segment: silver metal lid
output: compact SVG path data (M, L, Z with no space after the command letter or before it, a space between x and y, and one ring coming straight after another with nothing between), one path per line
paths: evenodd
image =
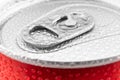
M22 3L17 3L17 5L10 7L10 9L2 14L3 15L0 19L1 23L1 51L6 55L12 58L22 62L28 63L34 65L47 67L60 68L81 68L97 66L104 65L106 64L115 62L119 60L120 50L120 30L119 32L120 26L120 22L119 24L120 17L119 12L119 8L113 6L107 3L101 1L91 0L73 0L75 1L69 0L47 1L43 1L37 0L39 1L34 1L30 2L30 1Z

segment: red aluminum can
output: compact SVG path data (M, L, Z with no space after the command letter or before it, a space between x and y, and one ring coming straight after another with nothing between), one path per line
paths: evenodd
M117 7L105 2L97 0L42 0L25 0L19 1L14 2L10 5L1 11L0 22L0 53L0 80L120 80L120 24L119 19L120 21L120 8Z

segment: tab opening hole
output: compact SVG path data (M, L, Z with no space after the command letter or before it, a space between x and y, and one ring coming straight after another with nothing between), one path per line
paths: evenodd
M64 21L68 20L68 16L65 16L61 17L58 21L57 19L57 23L60 23Z

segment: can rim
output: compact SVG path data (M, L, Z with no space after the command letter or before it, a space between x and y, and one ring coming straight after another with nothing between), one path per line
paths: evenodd
M71 62L73 63L69 62L63 62L65 63L58 62L54 61L56 62L50 61L36 60L32 59L19 57L16 55L12 55L12 52L8 50L2 46L0 44L0 51L1 53L0 54L4 53L2 54L13 59L14 60L18 60L16 61L22 60L20 62L32 65L43 67L58 68L67 69L65 68L69 69L70 67L70 69L81 68L87 68L101 66L112 63L116 62L120 60L120 56L116 56L109 58L107 58L103 60L104 59L95 60L80 62Z
M103 60L103 59L98 60L94 60L82 62L71 62L73 63L69 62L66 62L62 63L58 62L48 61L37 60L26 58L28 59L21 57L16 56L18 55L12 55L13 52L9 51L8 49L1 45L0 46L0 51L7 56L12 58L13 59L17 60L21 60L21 62L23 62L34 65L43 67L46 66L44 67L48 66L46 67L59 68L80 68L91 67L103 65L104 63L107 64L115 62L120 60L120 54L119 56L115 56L110 58L107 58ZM4 20L3 18L4 21L2 21L3 24L5 20L6 21L8 18L6 20L6 16ZM98 2L103 3L105 3L103 1L99 1L97 0L98 1ZM117 8L116 6L115 9L119 10L118 6ZM28 6L32 4L30 4L26 5ZM110 3L109 6L107 2L106 4L107 4L109 7ZM10 15L14 13L15 12L11 13ZM94 0L92 1L96 1L96 0ZM31 3L33 4L35 3ZM19 5L21 5L20 3ZM60 65L62 66L59 66Z

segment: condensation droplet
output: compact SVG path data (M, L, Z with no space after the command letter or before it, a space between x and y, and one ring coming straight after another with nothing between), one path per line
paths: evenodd
M30 80L30 78L31 77L27 76L26 75L25 80Z
M9 68L9 71L13 71L13 67L11 65Z
M33 73L36 73L36 70L35 69L31 69L32 74Z
M108 77L107 80L114 80L110 77Z
M4 80L9 80L9 78L7 77L5 77Z
M36 80L43 80L43 78L42 77L38 77L38 79Z
M42 71L38 71L36 72L40 75L42 75Z
M23 71L27 73L28 71L26 68L22 69L25 70Z
M32 75L32 79L36 79L38 77L36 75Z
M57 76L56 75L55 80L62 80L62 76Z
M74 76L76 77L80 77L80 75L82 74L78 73Z

